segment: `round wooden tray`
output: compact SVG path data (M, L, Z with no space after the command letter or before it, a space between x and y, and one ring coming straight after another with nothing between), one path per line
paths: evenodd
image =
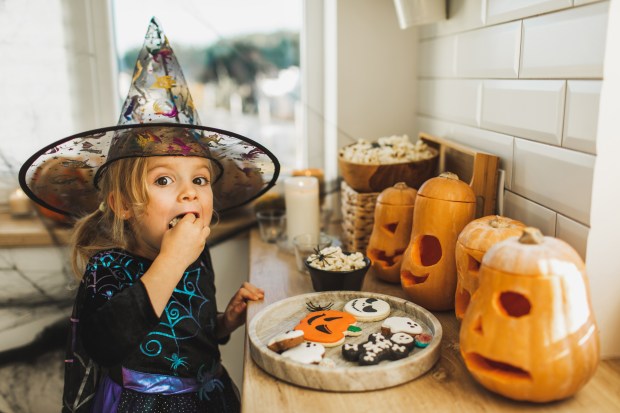
M442 328L435 316L425 309L413 303L397 297L374 293L354 291L331 291L294 296L274 303L263 309L251 320L248 330L250 353L255 363L268 373L282 380L299 386L328 391L360 391L373 390L395 386L412 380L423 374L433 366L440 356L440 343L442 336ZM405 316L416 320L423 328L425 332L433 335L433 339L426 349L415 348L406 358L395 361L383 361L373 366L360 366L356 363L347 361L341 356L341 346L326 348L325 357L334 361L335 367L319 365L307 365L290 360L266 348L270 339L279 334L292 329L309 313L305 306L309 301L316 305L326 305L331 302L334 310L342 310L346 302L359 297L374 297L388 302L391 306L390 316ZM345 338L345 343L359 343L367 341L369 334L382 331L380 327L383 321L359 322L356 324L363 329L361 336Z

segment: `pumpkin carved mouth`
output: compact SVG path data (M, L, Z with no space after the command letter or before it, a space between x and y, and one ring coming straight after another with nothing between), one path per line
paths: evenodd
M511 379L532 380L531 374L529 372L511 364L490 359L474 352L470 352L463 355L470 370L475 370L496 375L501 375Z
M404 287L423 283L428 280L429 274L429 273L418 276L413 274L409 271L405 270L401 271L401 282L403 286Z

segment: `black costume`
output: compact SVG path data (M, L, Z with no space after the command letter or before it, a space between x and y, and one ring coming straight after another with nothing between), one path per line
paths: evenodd
M221 412L238 411L240 407L236 388L221 365L218 346L229 339L217 340L215 334L217 312L213 271L209 253L206 249L198 260L187 269L176 287L161 316L157 318L140 277L148 270L152 261L120 249L114 249L99 252L90 259L78 291L72 318L72 327L68 344L63 402L63 412L88 412L92 403L109 409L110 401L101 398L116 398L117 411L181 412ZM165 383L166 396L157 391L160 383ZM110 385L119 391L110 397Z

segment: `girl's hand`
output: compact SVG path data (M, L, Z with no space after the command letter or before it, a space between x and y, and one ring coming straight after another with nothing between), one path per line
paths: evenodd
M186 268L194 262L204 250L207 238L210 233L209 223L202 218L190 213L185 215L173 228L164 233L160 250L160 255L166 256L173 259Z
M245 323L246 317L247 302L251 300L255 302L264 298L264 291L261 289L248 282L244 282L240 289L237 292L230 300L224 313L220 315L218 322L217 337L223 337L228 335Z

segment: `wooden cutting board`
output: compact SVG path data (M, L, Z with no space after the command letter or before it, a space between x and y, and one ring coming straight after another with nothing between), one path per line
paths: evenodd
M433 366L440 356L440 344L442 336L442 328L435 316L423 308L404 299L376 293L352 291L331 291L294 296L274 303L265 308L252 319L248 329L250 353L255 363L268 373L280 379L299 386L328 391L364 391L391 387L410 381L423 374ZM347 301L362 297L372 297L384 300L391 305L391 316L409 317L418 322L423 328L424 332L432 335L433 339L427 348L414 348L406 358L397 361L385 360L374 366L361 366L356 363L347 361L341 356L341 346L326 348L325 357L332 360L336 366L307 365L290 360L267 348L268 341L278 335L292 329L308 314L307 303L324 306L333 302L332 310L342 310ZM358 323L356 325L362 328L362 334L357 337L345 337L345 343L364 343L371 333L380 332L382 321Z
M477 202L476 209L476 218L496 214L496 208L498 179L499 157L482 151L422 132L418 137L427 144L439 151L438 169L436 175L447 171L457 174L460 180L468 183L475 193Z

